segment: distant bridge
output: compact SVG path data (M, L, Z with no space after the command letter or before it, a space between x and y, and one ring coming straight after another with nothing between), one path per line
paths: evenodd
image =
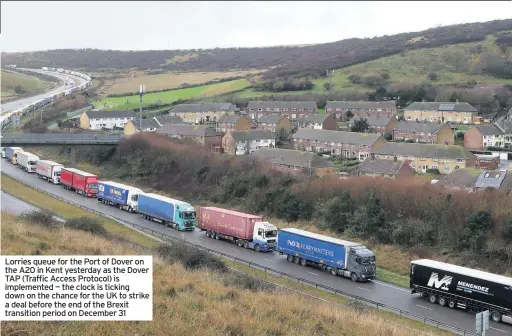
M70 167L76 167L76 146L109 146L116 145L123 140L127 138L123 135L86 134L57 134L35 133L10 134L2 134L0 138L0 145L3 147L9 147L14 146L18 147L31 146L71 146L71 162Z
M17 134L2 134L0 141L1 146L5 147L12 146L64 146L62 145L71 146L81 146L86 145L91 146L97 146L116 145L123 140L127 138L123 135L86 134L52 134L40 133L42 134L34 133L21 133Z

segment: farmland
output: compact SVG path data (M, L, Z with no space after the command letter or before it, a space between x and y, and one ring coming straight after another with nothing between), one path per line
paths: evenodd
M167 89L175 89L185 84L193 85L205 83L214 80L235 77L240 77L257 73L261 71L254 70L252 71L211 72L198 72L176 73L168 73L153 75L141 74L143 75L129 75L122 78L110 79L106 79L104 85L101 89L103 95L130 93L137 92L140 84L144 84L147 91L155 91Z
M53 86L53 83L43 81L34 77L6 71L1 71L1 97L2 101L7 100L18 98L24 96L34 95L38 93L43 92Z
M239 90L241 90L251 85L249 81L244 79L240 79L214 84L206 85L190 88L165 91L164 92L150 93L143 96L143 107L163 105L166 104L170 104L178 100L197 99L220 95ZM139 95L130 95L132 96L114 97L105 98L92 103L97 108L108 110L120 110L135 109L139 107Z

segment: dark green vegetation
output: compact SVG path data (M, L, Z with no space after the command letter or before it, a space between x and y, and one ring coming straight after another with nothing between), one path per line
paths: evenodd
M337 69L414 49L437 47L450 44L483 41L488 34L512 29L512 19L477 23L455 25L430 29L425 31L364 39L354 38L331 43L300 47L238 48L203 50L137 51L121 51L88 49L74 50L54 50L29 53L2 53L2 63L28 67L39 67L55 64L65 68L82 69L89 71L97 71L103 69L132 69L147 70L156 68L174 71L223 71L235 69L265 69L276 67L264 74L265 78L285 77L298 74L316 77L324 77L327 69ZM510 37L504 37L499 41L504 44L510 43Z
M102 168L101 178L118 179L129 183L151 188L161 193L171 193L194 204L215 203L257 214L262 214L290 222L299 221L310 221L320 229L334 231L344 235L377 243L400 246L415 255L450 260L473 267L485 264L491 271L504 272L512 267L512 200L499 191L490 191L474 193L444 191L435 185L426 184L423 180L395 180L377 181L371 178L364 178L341 180L337 178L296 177L264 167L247 157L225 158L206 151L191 144L180 144L154 134L145 134L132 137L115 148L105 149L82 148L78 154L79 158ZM408 261L404 260L403 269L407 270Z

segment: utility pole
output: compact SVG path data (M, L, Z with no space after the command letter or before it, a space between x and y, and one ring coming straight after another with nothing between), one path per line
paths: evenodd
M140 132L142 132L143 131L142 126L142 99L143 95L145 92L145 85L142 85L141 83L140 88L140 101L139 99L140 105L140 113L139 117L140 127Z

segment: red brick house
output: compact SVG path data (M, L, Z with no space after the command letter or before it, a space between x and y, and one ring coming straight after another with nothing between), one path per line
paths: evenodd
M285 116L278 114L273 114L264 116L259 119L255 129L262 130L267 130L271 131L276 132L281 129L285 129L287 132L291 132L292 128L292 122Z
M395 115L397 111L396 102L394 101L371 102L367 101L328 101L326 105L326 113L334 113L338 119L346 119L346 115L349 110L354 116L364 117L381 115L379 116L386 116L390 117Z
M487 147L504 147L505 141L505 135L499 128L494 125L475 125L468 130L464 135L464 147L470 149L477 150L481 150Z
M452 145L454 144L454 132L448 124L444 123L443 124L426 122L409 122L406 121L398 123L393 129L392 136L393 141L405 140L403 141L412 140L416 142Z
M252 122L245 116L233 115L226 115L219 118L217 122L217 131L220 132L237 131L250 130L252 126Z
M412 177L415 173L414 169L404 162L406 161L393 160L377 159L373 155L368 158L364 160L362 164L357 168L356 172L357 176L362 176L383 177L392 179Z
M375 150L386 142L382 135L378 134L349 132L326 130L317 130L304 128L299 130L292 136L294 149L296 149L314 152L319 152L328 151L335 155L341 155L347 158L355 158L362 161L376 151Z
M325 130L338 130L338 124L333 114L308 114L298 118L297 121L297 128L307 128Z
M277 113L282 115L293 121L306 114L318 114L318 108L315 101L249 101L247 108L247 114L250 119L255 121L264 116Z

